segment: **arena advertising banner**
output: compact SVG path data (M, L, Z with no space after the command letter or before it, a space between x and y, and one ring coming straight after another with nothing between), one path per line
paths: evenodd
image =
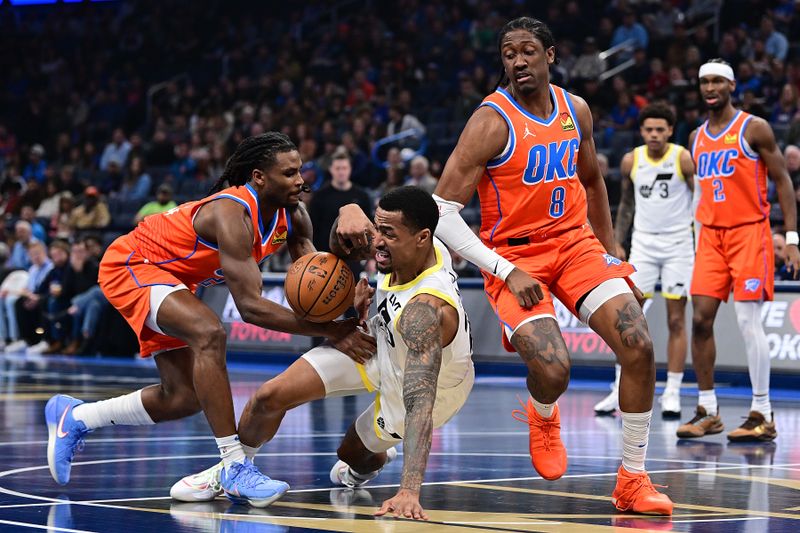
M243 322L227 289L223 285L206 288L201 297L221 318L228 334L229 349L233 351L260 353L276 352L301 354L311 347L311 338L266 330ZM800 295L796 293L777 292L773 302L766 302L762 309L762 319L768 339L773 370L800 373ZM475 360L517 363L518 355L505 351L502 343L499 321L487 301L480 282L467 280L462 286L461 295L472 326ZM614 357L613 353L597 334L571 314L560 302L556 301L556 317L574 363L587 365L610 364ZM722 369L746 371L746 358L741 334L737 325L732 302L721 304L715 327L715 335L717 346L717 366ZM658 293L655 298L646 302L645 311L655 348L657 363L666 364L666 348L668 336L665 302ZM287 308L281 277L265 279L263 296ZM686 326L691 338L691 302L686 311Z

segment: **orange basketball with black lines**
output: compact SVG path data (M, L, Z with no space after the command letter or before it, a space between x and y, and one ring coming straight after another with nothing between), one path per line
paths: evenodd
M314 252L303 256L293 263L287 273L284 284L287 301L295 313L307 320L320 323L330 321L338 317L354 303L355 283L352 272L343 260L328 252Z

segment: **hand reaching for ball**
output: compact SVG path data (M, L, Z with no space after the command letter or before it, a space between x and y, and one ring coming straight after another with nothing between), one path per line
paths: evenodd
M334 331L328 337L334 347L347 355L357 363L364 364L375 354L376 348L376 339L362 331L358 326L360 320L353 318L333 322L334 326Z
M369 284L366 278L361 278L355 288L354 308L358 314L359 321L362 328L366 328L366 323L368 316L370 306L373 300L375 289L369 286Z

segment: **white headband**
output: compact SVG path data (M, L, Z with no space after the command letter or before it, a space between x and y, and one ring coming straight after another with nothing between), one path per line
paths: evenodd
M704 63L699 70L698 78L702 78L709 75L718 75L731 81L735 81L733 69L728 65L720 63Z

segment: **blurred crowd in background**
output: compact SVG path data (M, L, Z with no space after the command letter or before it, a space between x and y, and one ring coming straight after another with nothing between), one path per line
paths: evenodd
M626 1L418 0L338 2L227 2L166 0L159 2L111 2L0 8L0 190L0 282L0 343L8 351L88 353L101 349L93 334L111 314L96 284L97 264L105 246L145 217L206 194L243 137L279 129L295 140L303 160L302 175L313 191L304 197L316 229L315 245L326 250L328 229L341 204L356 201L368 212L382 193L406 183L432 191L465 122L484 96L495 89L500 73L497 32L510 18L527 14L547 21L556 39L558 63L552 67L553 81L587 100L594 115L594 136L614 211L619 194L619 162L623 154L639 143L637 115L646 103L661 100L674 107L678 120L673 141L685 145L690 132L705 120L696 82L699 65L715 56L732 64L738 80L734 98L740 108L771 121L800 197L800 43L788 39L800 34L800 7L791 0L700 0ZM288 265L287 255L275 256L264 268L280 271ZM463 212L473 226L480 224L475 202ZM456 257L462 277L479 274L473 267ZM782 224L780 208L772 210L775 226Z

